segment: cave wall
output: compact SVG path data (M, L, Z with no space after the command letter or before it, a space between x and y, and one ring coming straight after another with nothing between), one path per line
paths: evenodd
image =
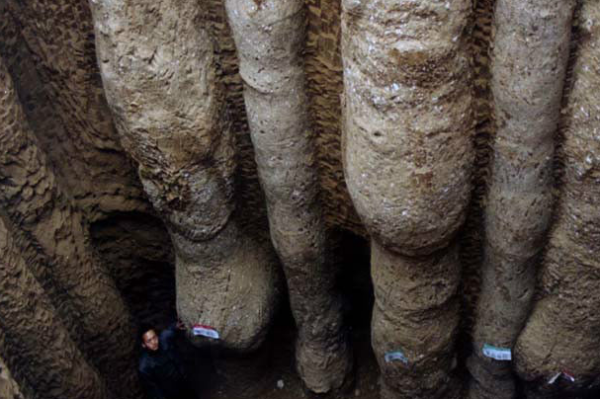
M8 399L22 399L24 398L20 391L18 383L14 379L4 361L0 357L0 397Z

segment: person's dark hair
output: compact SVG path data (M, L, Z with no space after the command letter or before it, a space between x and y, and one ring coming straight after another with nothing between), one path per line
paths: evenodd
M144 334L150 330L156 330L154 326L148 323L143 323L141 324L140 324L138 329L137 340L139 341L139 345L143 343L142 339Z

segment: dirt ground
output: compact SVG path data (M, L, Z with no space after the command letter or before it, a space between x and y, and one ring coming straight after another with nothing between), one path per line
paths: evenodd
M344 388L341 392L325 395L316 395L305 390L295 370L294 361L294 332L293 325L280 325L275 328L268 343L271 346L263 360L257 360L254 365L251 360L236 370L236 377L230 378L220 374L214 366L214 356L207 352L197 352L195 360L190 360L189 367L193 370L193 380L200 399L234 399L250 398L273 399L314 399L318 398L337 399L347 399L351 398L374 399L378 398L378 378L379 370L371 348L368 330L352 332L353 342L355 346L355 364L354 383ZM267 366L259 366L265 364L265 357ZM264 370L257 373L260 368Z
M324 395L316 395L305 390L294 368L294 326L286 323L276 325L268 342L271 346L266 357L267 367L264 366L264 360L255 362L246 362L243 367L235 368L236 374L232 379L218 373L214 366L214 355L196 351L194 360L190 360L189 368L193 371L195 387L197 392L197 399L359 399L379 399L379 388L378 384L379 370L370 343L369 329L364 326L352 332L355 360L354 383L340 392ZM560 399L600 399L600 391L581 393L566 393L566 390L559 389L547 398ZM466 372L462 364L460 378L467 382ZM518 399L524 399L522 392ZM187 354L192 357L192 351Z

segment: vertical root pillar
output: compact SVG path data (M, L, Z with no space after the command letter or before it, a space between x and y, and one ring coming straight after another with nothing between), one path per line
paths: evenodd
M224 92L216 73L212 39L207 31L200 3L170 0L162 2L129 0L124 1L94 0L92 6L100 65L105 91L125 149L139 163L139 173L145 190L170 232L176 253L177 306L179 315L189 329L189 336L197 346L216 345L239 351L249 351L257 348L265 338L277 302L278 278L275 260L269 243L242 231L237 219L234 196L235 148L234 137L224 105ZM205 337L207 330L212 337Z
M496 4L495 23L496 30L492 58L492 88L497 129L486 210L486 239L482 289L474 335L474 355L469 361L469 368L475 381L470 386L469 397L473 399L499 398L512 399L516 395L511 361L487 357L483 351L485 344L511 351L531 309L531 301L535 289L537 261L544 245L552 209L552 172L554 148L554 136L558 124L570 44L571 23L575 1L556 0L546 1L499 0Z
M408 257L387 251L373 242L371 263L375 297L375 306L372 323L372 341L382 373L382 398L457 398L460 385L451 373L456 365L454 346L458 325L459 304L457 294L460 275L457 246L440 251L433 256L419 257Z
M565 172L557 215L540 274L540 297L516 345L516 368L520 377L527 382L531 392L549 392L561 390L569 392L600 386L600 357L597 352L600 345L600 318L598 312L600 305L600 263L598 255L600 251L600 170L600 97L600 57L598 51L600 43L600 3L594 0L583 1L579 17L579 47L573 71L573 85L569 98L564 146ZM560 380L550 383L556 373L561 373ZM569 374L574 380L564 376Z
M240 60L240 73L245 83L244 94L261 184L266 194L272 240L284 267L293 315L299 330L296 352L297 369L307 387L317 393L324 393L342 386L352 368L351 355L343 328L340 294L335 289L335 271L327 250L327 235L319 193L318 171L315 163L316 151L309 116L302 57L305 26L304 2L300 0L227 0L226 5Z
M458 382L453 376L454 340L459 314L455 297L460 273L460 266L453 237L463 222L470 195L470 182L473 154L471 138L473 125L469 59L464 34L471 11L471 1L347 0L343 2L342 27L342 54L344 66L344 168L349 191L358 212L372 237L372 270L376 300L373 318L373 347L382 372L382 397L422 399L455 398L458 394Z

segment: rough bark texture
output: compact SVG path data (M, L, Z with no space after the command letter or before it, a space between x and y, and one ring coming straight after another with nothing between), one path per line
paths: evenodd
M224 106L224 93L216 78L212 41L200 14L201 6L195 3L182 4L172 1L126 1L117 3L103 0L92 1L100 66L106 92L125 148L139 164L139 173L146 192L169 229L175 249L178 307L180 317L190 328L197 323L215 328L221 337L216 343L230 349L246 351L257 348L264 338L277 302L277 271L270 245L258 237L251 237L241 229L236 219L233 178L235 167L233 134ZM196 345L212 344L213 340L190 336Z
M528 382L531 390L550 393L562 387L568 391L600 385L600 357L598 353L600 346L600 317L598 311L600 304L600 276L599 272L600 232L600 110L600 59L598 51L600 43L600 2L593 0L585 0L582 4L579 26L580 31L578 55L573 72L573 84L566 116L568 125L564 142L565 172L560 202L540 277L541 293L532 313L516 345L516 366L519 376ZM571 373L575 378L574 383L562 379L551 385L547 381L557 373L564 371Z
M36 277L45 284L53 301L74 339L81 347L88 358L106 375L109 382L124 392L125 397L137 397L140 393L133 362L134 338L128 312L113 282L99 263L89 244L81 214L62 191L47 164L45 156L39 149L29 129L4 62L0 59L0 179L0 217L17 227L18 244L26 255Z
M227 0L226 5L240 60L240 74L245 84L244 95L260 180L266 195L272 241L284 267L293 315L299 330L296 348L297 369L307 387L314 392L323 393L341 387L352 368L351 356L343 329L340 294L335 289L335 270L327 251L327 234L319 193L319 177L316 165L316 149L308 115L308 105L301 53L303 48L305 19L303 0Z
M93 399L109 399L114 397L107 390L104 382L95 369L88 364L75 342L71 339L69 331L62 323L44 291L21 257L21 250L15 245L5 224L0 219L0 289L2 293L0 297L0 329L2 354L19 382L34 392L32 399L61 399L70 398Z
M552 209L552 173L555 135L559 120L561 103L569 55L571 24L575 1L555 0L538 1L498 0L495 11L495 32L492 61L492 89L497 127L485 217L486 237L482 292L478 307L473 346L474 354L468 364L474 380L470 387L469 397L474 399L497 398L511 399L516 395L511 362L491 359L482 354L486 344L511 350L529 314L536 281L536 264L544 244Z
M470 192L471 164L473 160L471 137L472 127L470 74L464 33L471 10L471 2L467 0L449 2L429 1L407 1L347 0L343 2L342 27L342 50L345 90L343 159L348 188L357 210L372 238L372 271L376 300L372 326L373 346L382 371L382 398L452 398L458 395L457 381L452 377L453 347L458 319L456 296L460 273L456 247L451 241L464 220ZM432 275L440 280L432 284ZM396 359L386 358L395 352Z
M7 0L7 8L20 25L24 41L19 46L27 45L33 56L44 87L38 90L48 93L51 105L43 110L55 114L63 126L49 130L37 129L40 140L49 157L56 166L67 190L71 193L76 203L85 213L89 221L101 217L104 213L114 211L147 210L140 185L133 167L122 149L106 103L95 57L92 22L89 8L84 0L59 0L50 2L38 0L24 2L15 0Z
M411 258L400 256L381 247L376 242L372 242L371 251L372 278L375 290L375 304L372 321L372 344L381 370L382 378L381 397L386 399L399 398L438 398L449 399L460 398L458 382L452 372L456 365L454 346L458 324L459 303L456 295L460 278L460 271L456 244L431 256L419 258ZM397 359L387 360L384 355L400 351L406 358L406 362Z

